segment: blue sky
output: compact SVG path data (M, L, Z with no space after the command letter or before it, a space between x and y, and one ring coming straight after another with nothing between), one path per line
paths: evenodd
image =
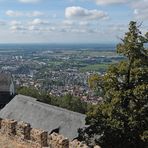
M141 29L143 33L148 32L148 0L0 0L0 43L114 43L119 41L119 38L121 38L127 30L129 21L134 20L139 23L143 22Z

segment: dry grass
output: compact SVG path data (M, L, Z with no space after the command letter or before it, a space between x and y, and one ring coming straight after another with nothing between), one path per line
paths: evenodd
M1 134L0 135L0 148L39 148L36 144L24 142L19 142L13 139L9 139L11 138L5 136Z

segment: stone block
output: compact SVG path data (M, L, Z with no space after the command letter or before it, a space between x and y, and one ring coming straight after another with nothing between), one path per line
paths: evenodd
M69 139L68 139L63 136L56 133L52 133L51 135L48 135L48 144L50 147L51 148L56 148L54 147L59 148L69 148Z
M50 135L49 133L47 142L50 147L51 148L57 147L57 138L58 134L57 133L53 133Z
M13 136L16 134L16 127L17 121L15 120L5 119L1 121L1 133L6 135Z
M21 121L17 123L16 128L16 134L20 139L25 140L29 140L30 138L30 132L31 128L30 124L26 123L22 121Z
M47 146L47 136L48 138L47 134L48 135L46 131L38 129L33 129L35 128L31 129L31 131L30 135L31 141L32 141L40 145L41 147L46 146Z
M69 139L65 138L63 140L62 138L59 142L60 147L63 148L69 148Z
M74 140L70 142L69 148L89 148L86 144L77 140Z

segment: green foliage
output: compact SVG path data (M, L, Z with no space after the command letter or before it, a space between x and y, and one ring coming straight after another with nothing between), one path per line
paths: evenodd
M20 94L32 97L38 99L38 101L44 102L50 104L51 100L51 97L46 93L42 91L40 91L32 87L21 87L17 89L17 94Z
M51 104L54 105L64 108L66 108L66 109L81 113L84 113L84 115L87 111L88 106L87 103L84 102L80 100L80 98L72 96L73 95L68 94L62 97L53 97L51 101Z
M148 50L144 47L145 43L148 43L148 32L146 36L142 36L142 35L137 26L136 22L131 21L129 25L129 32L126 33L124 38L121 43L117 45L117 53L122 54L126 57L126 60L110 66L107 72L104 76L94 75L89 80L89 84L103 96L104 100L103 102L90 110L88 114L85 122L91 126L80 130L79 139L84 140L91 146L95 144L98 144L102 146L102 148L147 148L148 146Z
M47 93L37 90L34 88L20 87L22 88L18 88L17 93L20 94L33 97L38 99L38 101L42 102L56 106L60 107L73 111L85 114L87 112L88 108L91 105L89 105L85 102L81 101L80 98L75 97L69 94L66 95L62 97L57 97L49 96Z
M108 63L101 63L99 64L87 65L84 67L80 68L80 71L85 72L90 71L94 71L105 72L109 65Z

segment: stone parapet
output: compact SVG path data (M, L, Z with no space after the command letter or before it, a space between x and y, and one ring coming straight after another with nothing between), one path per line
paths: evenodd
M86 144L77 140L74 140L70 142L69 148L89 148Z
M30 133L31 127L29 123L26 123L22 121L21 121L17 123L16 128L16 137L17 135L19 139L20 138L22 140L29 140L30 138Z
M40 129L37 129L33 128L30 133L30 135L31 141L35 142L41 146L41 147L46 146L47 146L47 139L48 135L47 137L47 132Z
M22 121L18 122L15 120L5 119L1 119L0 117L0 133L6 136L9 136L10 138L23 143L25 142L29 143L33 143L37 145L40 148L44 147L49 148L89 148L86 144L77 140L70 141L68 138L66 138L63 136L56 133L49 134L48 132L40 129L31 128L31 125ZM99 146L97 147L96 145L96 148L100 148Z
M50 147L51 148L69 148L69 139L68 139L63 136L56 133L52 133L51 136L49 133L48 138L48 144Z
M16 127L17 121L16 120L4 119L5 120L1 120L1 130L0 128L1 133L7 135L11 136L15 136L16 134Z

